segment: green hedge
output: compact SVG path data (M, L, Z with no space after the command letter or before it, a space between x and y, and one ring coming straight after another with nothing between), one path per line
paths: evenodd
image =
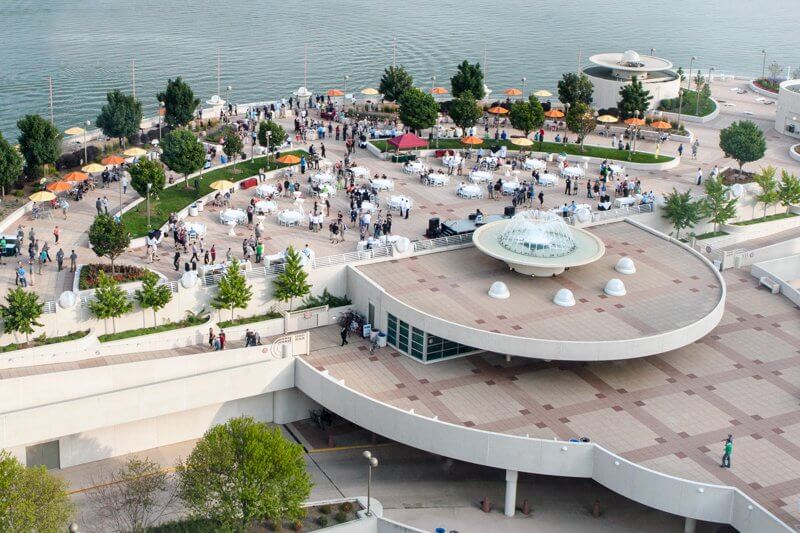
M124 331L97 336L100 342L107 342L129 338L139 336L147 335L189 327L197 326L206 322L210 316L199 314L193 314L185 319L177 322L170 322L158 326L148 327Z
M678 113L679 109L683 115L703 117L712 114L716 109L716 105L711 98L700 95L698 103L697 92L690 90L683 90L683 100L681 108L680 98L664 99L660 102L659 110L674 113Z
M76 340L84 337L89 334L89 330L84 330L71 333L57 337L47 337L43 335L34 339L29 344L11 344L3 346L0 346L0 353L8 352L23 349L31 348Z
M225 328L242 325L275 319L282 318L283 314L276 311L270 311L265 314L239 318L232 320L222 321L217 323L220 328Z
M740 226L746 226L766 222L785 219L794 217L799 215L791 212L783 212L785 213L780 213L745 221L737 222L733 225Z

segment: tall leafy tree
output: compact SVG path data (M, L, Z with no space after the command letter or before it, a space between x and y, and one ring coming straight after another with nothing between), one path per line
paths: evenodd
M694 201L691 195L691 191L680 192L673 188L673 191L665 197L665 203L662 216L671 222L676 231L676 238L680 240L680 234L681 230L694 227L700 219L700 204Z
M416 88L412 87L404 92L400 97L399 102L400 107L399 116L402 123L417 132L435 126L438 115L439 107L432 95L426 93Z
M3 328L5 332L10 333L19 332L25 335L26 343L29 343L29 335L34 332L34 328L43 326L38 321L43 312L43 304L40 300L37 293L25 291L21 286L13 289L9 289L6 295L6 305L0 305L0 315L3 321Z
M274 148L280 147L285 142L287 135L283 127L276 123L271 121L262 121L259 125L259 127L257 135L259 144L264 147L270 147L270 151Z
M468 91L476 100L480 100L485 96L484 83L484 75L479 63L471 64L465 59L461 64L458 65L456 74L451 79L452 95L457 98Z
M629 118L635 115L636 110L641 117L650 107L650 103L653 97L636 76L633 76L630 84L624 86L619 90L620 100L618 103L618 108L623 118Z
M568 103L572 106L579 102L584 104L591 105L593 101L593 85L587 76L582 73L578 74L570 72L562 75L562 79L558 83L558 90L559 100L564 104Z
M569 108L566 118L566 124L569 130L578 135L580 139L581 150L583 151L585 139L588 135L596 129L597 124L593 111L589 105L580 102Z
M134 304L128 299L126 291L120 288L118 283L113 277L106 275L104 271L99 271L98 286L95 290L94 298L89 301L89 311L97 318L105 320L111 317L113 331L116 332L115 319L132 310Z
M530 97L528 101L519 101L512 104L510 109L509 120L514 128L523 131L526 137L534 130L541 127L544 123L544 111L538 99L534 97Z
M465 129L470 128L475 125L482 115L482 112L475 99L470 91L466 91L452 101L449 108L449 116L458 127Z
M226 309L230 309L231 313L231 320L234 320L234 309L245 309L252 298L252 289L239 269L239 262L234 259L220 279L217 289L217 293L211 303L212 308L219 310Z
M7 532L57 532L66 530L66 526L74 514L75 510L67 492L67 483L59 477L49 473L44 466L32 467L25 467L7 451L0 449L0 514L0 530Z
M12 146L8 143L0 132L0 188L4 197L9 188L11 188L21 175L23 170L23 159L20 153Z
M238 157L242 151L244 146L242 140L236 132L232 131L228 131L224 137L223 151L228 157L233 159L234 165L233 164L234 173L236 173L236 164Z
M735 160L739 165L739 174L741 175L744 164L756 161L762 158L766 151L766 140L763 132L754 122L747 120L741 120L733 123L729 126L720 131L720 139L719 146L727 156Z
M179 127L187 125L195 116L195 112L200 104L200 100L196 98L190 86L179 77L174 80L168 80L166 90L157 94L157 99L164 104L165 113L164 118L165 122L173 127Z
M137 163L130 167L131 185L142 197L146 197L148 193L148 184L150 185L150 189L149 193L151 198L158 197L165 187L166 182L166 178L163 166L160 161L141 158Z
M273 282L274 290L274 295L277 300L290 303L290 312L292 308L294 298L300 298L305 296L309 293L311 286L307 281L308 275L301 263L300 253L290 246L287 251L284 267L284 271L279 274Z
M188 176L193 173L198 171L202 168L205 161L205 150L202 144L198 140L190 131L183 129L171 131L161 142L162 154L161 160L173 171L183 175L184 179L185 188L189 188L188 181Z
M782 176L778 191L778 198L781 204L786 207L787 213L791 206L800 204L800 178L784 170L782 172Z
M88 236L90 244L93 250L98 257L106 257L110 260L112 267L112 274L115 270L114 263L117 257L126 251L130 243L130 235L122 221L117 222L111 215L105 214L101 214L96 216L92 224L89 229Z
M135 291L135 297L143 311L146 309L152 309L154 316L154 326L158 326L157 319L157 312L164 308L172 299L172 291L168 284L159 284L160 279L157 274L151 271L147 271L142 279L142 288Z
M303 516L303 504L311 491L312 483L305 464L302 447L284 438L278 428L271 428L248 417L241 417L213 427L198 441L190 455L178 465L179 495L192 516L217 522L237 532L246 532L254 520L271 520L298 519Z
M60 148L61 134L53 124L38 115L27 115L16 123L20 133L18 139L20 150L26 163L26 172L29 178L35 178L41 175L42 167L49 164L54 164L60 155Z
M385 70L380 81L379 90L386 100L393 102L398 102L402 94L413 87L413 79L403 66L388 66Z
M766 218L768 206L776 204L779 200L778 183L776 176L776 170L774 166L768 165L753 177L754 182L760 186L761 190L755 197L756 202L764 204L763 218Z
M131 138L139 132L143 115L141 102L131 95L125 95L119 90L107 93L107 102L102 108L96 120L96 124L106 136L120 139L120 145L124 145L125 138Z
M736 216L736 207L738 199L734 197L729 197L728 192L722 182L719 178L709 178L704 182L704 186L706 195L701 204L701 216L709 219L714 225L714 232L718 232L720 224L724 224L729 220Z

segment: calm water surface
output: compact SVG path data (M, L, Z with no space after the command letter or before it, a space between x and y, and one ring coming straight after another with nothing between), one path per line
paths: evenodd
M136 91L151 116L156 110L155 95L170 77L183 76L203 101L216 92L216 51L219 47L222 60L222 87L233 86L231 100L243 102L283 97L303 83L303 49L308 48L308 87L314 92L344 85L343 77L349 74L348 90L377 86L382 71L392 60L392 39L397 38L397 60L411 71L417 84L429 86L432 74L438 77L437 84L448 86L455 65L464 58L482 62L484 46L488 51L488 85L498 92L527 78L529 89L553 89L561 73L576 68L580 50L584 59L593 53L634 49L646 54L654 47L657 54L685 67L692 54L699 56L698 66L736 73L761 73L762 47L781 65L800 66L800 52L795 43L800 0L674 0L666 3L649 0L500 0L493 2L482 0L308 0L304 2L189 0L0 0L0 132L15 138L17 118L28 112L48 115L48 75L54 78L55 121L61 130L95 118L107 91L117 88L131 91L131 59L136 59Z

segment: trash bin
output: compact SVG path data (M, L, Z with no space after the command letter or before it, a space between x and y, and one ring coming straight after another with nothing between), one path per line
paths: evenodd
M387 346L387 336L385 332L381 331L378 333L377 342L377 346L382 348Z
M198 216L198 207L195 203L189 206L188 212L189 216L194 217Z
M196 205L199 212L205 211L204 210L204 200L202 199L196 201Z

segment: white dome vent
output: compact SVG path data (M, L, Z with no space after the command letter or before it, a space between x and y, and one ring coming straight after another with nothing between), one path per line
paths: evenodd
M566 288L560 288L557 292L552 302L562 307L570 307L575 306L576 302L572 291Z
M193 287L197 284L198 280L198 276L196 271L190 271L185 271L181 277L180 281L180 285L184 288L188 289Z
M78 300L77 296L74 292L70 291L65 291L61 293L58 299L58 303L61 308L66 309L70 309L76 306Z
M636 269L634 261L629 257L623 257L616 263L615 270L620 273L626 275L631 275L636 273Z
M616 278L611 278L607 283L603 291L608 295L618 297L626 295L627 292L624 283L620 279Z
M506 299L510 297L510 293L505 283L500 281L495 281L491 286L488 292L489 296L496 299Z
M620 60L620 64L626 66L634 67L643 65L640 55L636 52L632 50L628 50L623 53Z

